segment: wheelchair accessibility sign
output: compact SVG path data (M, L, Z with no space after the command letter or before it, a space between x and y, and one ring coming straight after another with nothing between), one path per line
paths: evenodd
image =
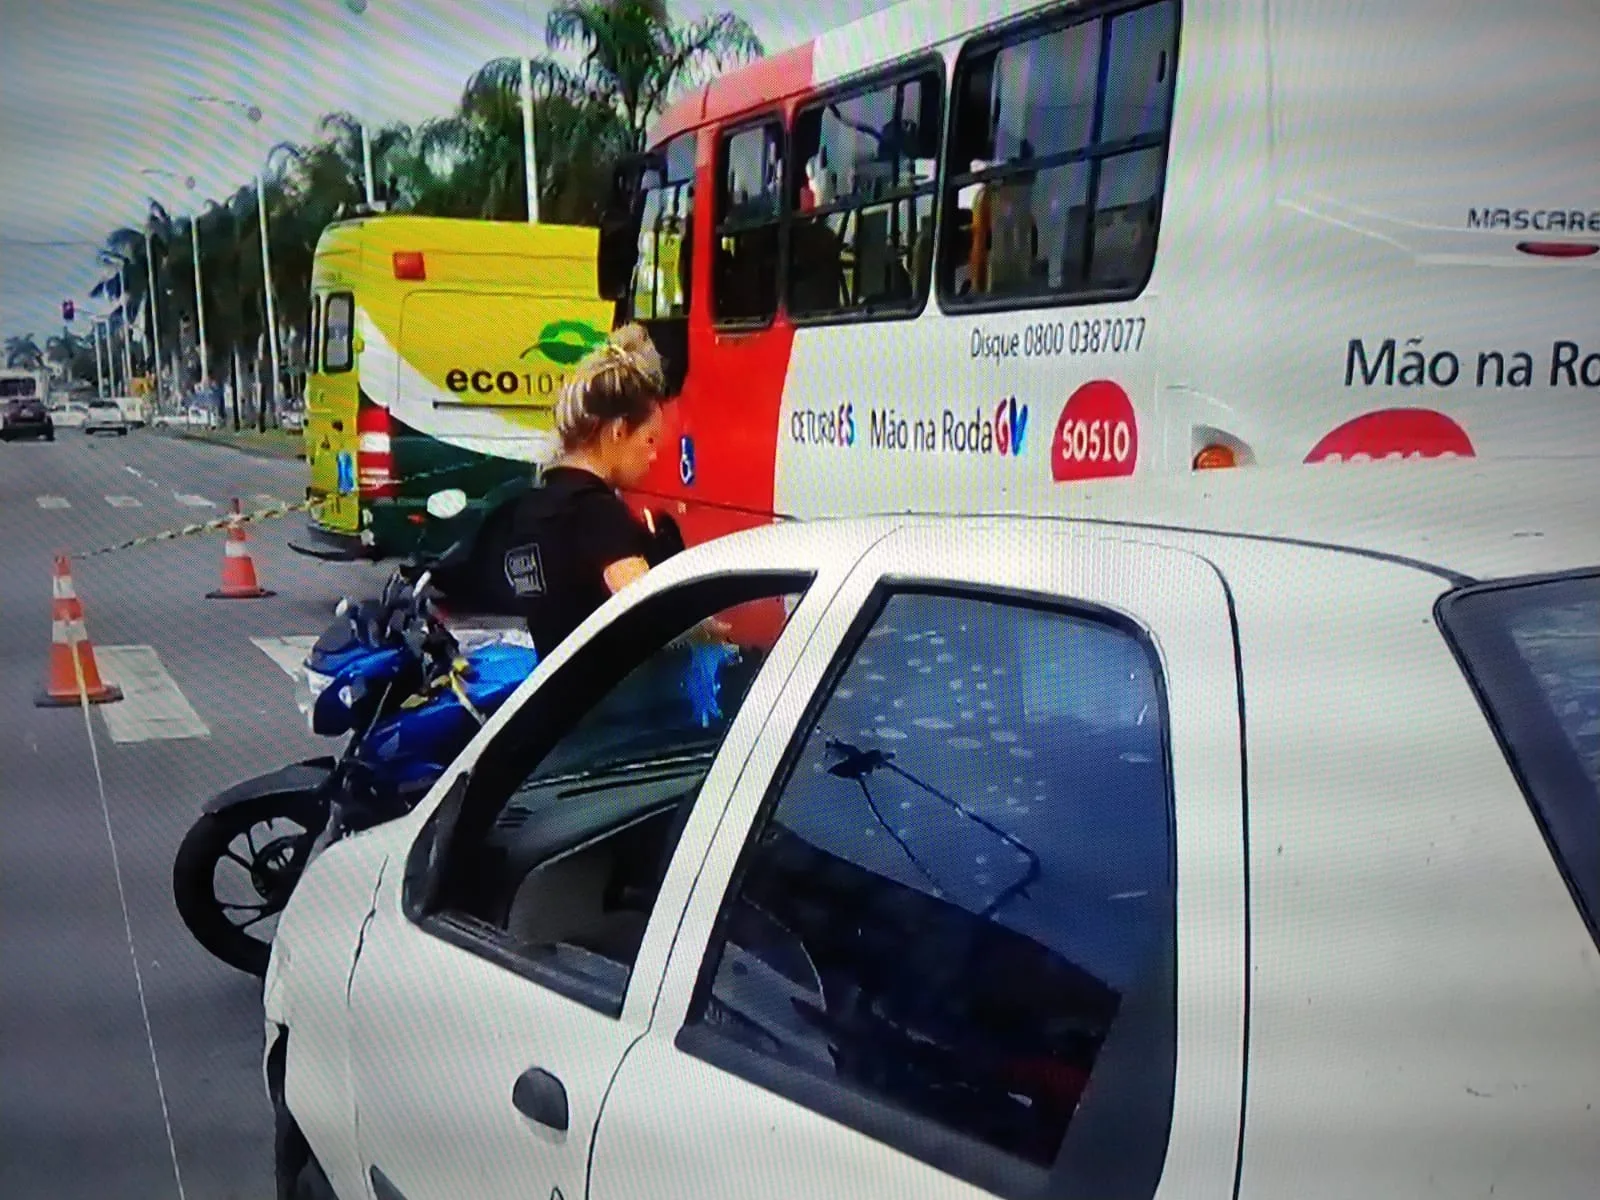
M354 456L348 451L340 451L336 457L337 480L336 486L339 493L347 495L356 491L356 476Z

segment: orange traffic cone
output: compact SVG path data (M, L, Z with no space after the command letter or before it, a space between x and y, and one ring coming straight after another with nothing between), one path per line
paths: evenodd
M40 707L78 705L86 698L93 704L123 699L120 688L103 681L99 673L92 645L87 635L82 606L75 592L68 555L56 556L53 572L52 603L52 643L47 683L36 696L35 704Z
M247 548L247 538L242 524L238 519L241 505L236 497L232 502L233 514L229 525L222 570L221 588L207 593L207 598L220 599L248 599L269 597L276 594L259 586L252 559Z

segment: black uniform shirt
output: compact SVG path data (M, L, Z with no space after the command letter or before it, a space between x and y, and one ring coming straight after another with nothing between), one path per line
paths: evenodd
M524 615L540 659L548 656L564 639L612 594L603 576L607 567L623 558L651 556L652 538L614 491L601 478L579 467L555 467L545 471L541 486L532 489L519 501L511 522L503 569L515 601Z

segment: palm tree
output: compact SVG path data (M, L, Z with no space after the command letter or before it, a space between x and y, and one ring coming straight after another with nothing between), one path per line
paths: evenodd
M153 201L142 224L110 233L100 261L125 270L127 320L144 323L149 299L146 234L153 254L163 348L171 359L181 330L196 327L190 220L198 226L211 377L237 376L264 345L263 288L258 206L266 204L275 299L281 329L304 329L315 248L325 228L365 200L360 126L348 112L324 114L309 145L275 145L263 172L265 197L258 196L253 182L181 221ZM534 135L541 217L559 223L597 223L608 190L610 163L643 145L648 126L677 93L721 69L763 51L748 23L730 13L674 22L663 0L560 0L546 23L546 40L554 52L577 50L581 64L573 70L550 58L535 60ZM371 131L374 174L389 210L450 217L526 220L519 59L489 61L468 79L455 112L415 127L395 123ZM65 336L50 341L63 362L80 363L89 343ZM114 285L107 281L94 294L108 295ZM185 357L196 375L192 349Z
M36 370L43 365L44 356L38 345L32 333L8 337L5 342L5 356L8 367Z
M615 110L623 124L629 150L643 150L648 126L678 91L704 81L709 75L765 53L751 25L731 12L713 13L685 25L672 20L665 0L560 0L547 17L546 41L554 51L575 50L583 52L583 64L572 80L576 90Z
M47 340L45 351L45 359L56 368L58 375L67 379L91 383L95 377L95 358L91 342L63 327L62 333Z

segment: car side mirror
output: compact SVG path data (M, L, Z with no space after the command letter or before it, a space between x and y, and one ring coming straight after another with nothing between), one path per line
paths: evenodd
M416 839L407 858L402 891L402 904L408 918L416 923L435 910L442 888L444 870L460 819L471 778L471 771L464 771L457 776Z

